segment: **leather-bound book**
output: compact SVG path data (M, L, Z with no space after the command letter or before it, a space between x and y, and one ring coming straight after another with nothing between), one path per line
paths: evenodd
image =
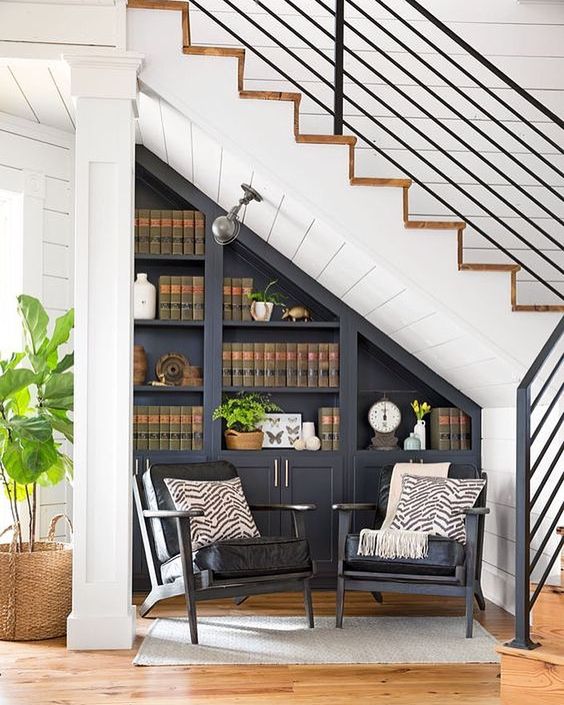
M232 354L232 383L234 387L241 387L243 384L243 347L241 342L234 342L231 344Z
M195 211L194 216L195 244L194 250L194 254L199 255L205 255L205 225L204 214L199 211Z
M232 280L232 320L238 321L242 321L242 279L239 277L233 277Z
M181 277L181 320L193 320L193 277L188 275Z
M286 343L286 359L287 363L286 380L286 385L289 387L297 387L298 383L298 374L297 351L297 343Z
M192 409L192 431L193 435L192 448L194 450L203 450L203 407L199 406L194 406Z
M318 387L319 365L319 344L315 343L308 343L308 380L307 387Z
M170 308L170 316L171 320L181 320L181 276L171 276L171 283L170 288L171 292L170 301L171 301Z
M232 280L229 276L223 279L223 320L229 321L232 320Z
M250 311L250 307L251 303L249 298L252 292L253 288L253 278L242 278L241 295L241 321L251 321L252 319Z
M308 343L297 343L297 387L308 387Z
M265 343L254 343L254 386L259 387L265 386Z
M169 406L170 414L170 433L169 450L180 450L181 421L181 406Z
M330 388L339 387L340 381L340 368L339 343L330 343L328 352L329 356L329 386Z
M471 450L471 418L460 409L460 450Z
M149 417L148 413L149 407L142 405L137 407L137 448L141 450L146 450L149 446L149 430L148 425Z
M250 387L254 386L254 344L251 342L245 342L243 345L242 357L243 355L243 387Z
M204 320L205 301L204 298L204 276L193 276L193 320Z
M183 254L188 255L193 255L195 252L195 237L194 214L194 210L183 210Z
M150 251L150 211L147 209L138 209L138 233L139 247L138 252L141 254L148 254Z
M184 225L183 220L183 211L179 210L172 210L172 254L177 255L183 255L183 244L184 234L183 229Z
M133 438L132 436L133 444L133 448L138 450L138 428L139 422L138 418L139 414L139 407L134 404L133 411Z
M286 343L275 343L275 373L274 386L279 387L286 387L286 371L287 367L286 352Z
M150 212L150 233L149 250L151 254L161 254L161 211L152 209Z
M134 252L135 254L139 253L139 210L135 208L134 213Z
M169 320L171 317L171 277L164 275L159 277L159 319L164 320Z
M159 449L164 450L170 450L170 406L161 406L159 410Z
M264 382L264 386L271 387L275 387L276 361L276 345L273 343L265 343L265 353Z
M222 386L227 387L232 386L232 344L224 341L222 349Z
M320 387L329 387L329 343L319 343L319 352L318 385Z
M192 408L189 406L180 406L180 450L192 450Z
M446 407L436 407L431 410L430 417L430 428L431 448L435 450L450 450L451 437L450 426L450 408Z
M333 415L333 409L330 407L321 407L318 412L318 432L321 442L321 450L327 451L332 450Z
M337 452L340 448L340 407L333 407L332 412L333 412L332 427L332 450Z
M460 450L461 446L460 435L460 413L458 408L450 408L450 450Z
M149 434L148 447L149 450L158 450L160 446L160 411L159 406L148 406L148 430Z
M172 210L161 210L161 254L172 254Z

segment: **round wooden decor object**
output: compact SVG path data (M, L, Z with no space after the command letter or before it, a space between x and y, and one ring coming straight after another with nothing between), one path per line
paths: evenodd
M166 353L157 360L155 368L155 372L158 380L167 384L178 386L182 384L183 376L185 367L189 366L189 362L185 356L179 353Z

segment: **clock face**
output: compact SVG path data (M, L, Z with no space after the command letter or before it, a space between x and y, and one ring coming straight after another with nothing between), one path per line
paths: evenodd
M401 413L399 408L393 403L386 399L382 399L374 404L369 410L368 419L370 424L374 430L380 433L390 433L395 431L399 426L401 422Z

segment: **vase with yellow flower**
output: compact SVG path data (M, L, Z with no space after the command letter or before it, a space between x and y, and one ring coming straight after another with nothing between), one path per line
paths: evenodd
M423 402L420 404L418 400L415 400L410 404L415 414L417 421L414 428L414 434L419 438L421 446L421 450L426 450L426 423L424 418L431 410L431 406L427 402Z

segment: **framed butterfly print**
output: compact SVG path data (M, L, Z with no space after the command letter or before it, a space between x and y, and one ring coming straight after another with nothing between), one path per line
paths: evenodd
M301 413L271 413L266 415L265 419L259 426L264 433L263 448L276 448L281 449L293 447L293 443L301 436L302 418Z

